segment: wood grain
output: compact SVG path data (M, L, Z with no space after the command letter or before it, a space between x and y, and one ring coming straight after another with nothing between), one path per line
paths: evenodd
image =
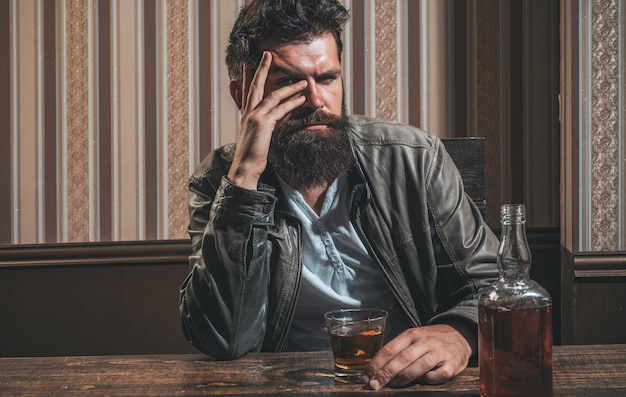
M342 396L365 394L372 396L392 395L397 396L432 395L443 396L478 396L478 368L468 368L461 374L443 385L429 386L416 384L400 389L385 388L380 391L367 390L362 384L342 384L334 381L331 352L308 352L304 353L252 353L235 361L216 361L199 354L128 356L23 357L19 358L0 358L0 395L46 395L180 396L235 395L242 396L257 395ZM626 394L626 345L597 345L593 346L554 346L554 372L555 396L622 396Z

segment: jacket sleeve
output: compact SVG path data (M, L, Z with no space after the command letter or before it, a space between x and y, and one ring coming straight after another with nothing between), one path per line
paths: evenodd
M440 295L438 300L441 304L437 314L429 320L427 324L447 323L461 331L473 347L473 352L468 365L477 365L478 355L477 345L478 335L478 303L477 299L481 288L490 284L497 279L499 274L496 259L496 255L499 242L497 238L485 222L480 212L464 191L463 182L458 170L439 139L427 184L427 196L429 211L431 215L431 233L437 265L437 290Z
M193 252L189 259L190 272L183 284L180 293L180 309L183 331L187 340L199 350L208 355L221 359L233 359L260 349L266 329L267 293L269 282L269 261L267 253L267 227L273 224L276 199L272 188L261 185L257 191L244 189L229 182L226 177L222 177L221 182L215 191L206 183L191 184L188 204L190 216L189 233L192 240Z
M446 318L463 319L475 324L478 320L477 309L477 299L480 288L490 284L497 279L499 273L496 262L496 254L499 241L483 219L481 213L464 191L462 177L439 139L436 148L427 181L427 198L431 221L431 233L438 270L437 275L437 288L441 305L438 312L428 323L446 322Z

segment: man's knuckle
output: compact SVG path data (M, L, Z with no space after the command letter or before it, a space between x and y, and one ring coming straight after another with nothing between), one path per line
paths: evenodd
M391 370L391 369L387 367L383 367L377 374L377 378L381 379L384 383L388 383L395 375Z
M405 351L396 356L398 361L403 367L407 367L412 364L415 360L415 357L409 352Z
M425 355L422 359L423 365L430 370L436 367L440 363L437 357L433 356L435 355L427 354L429 355Z
M453 370L452 366L446 365L441 368L443 378L444 376L445 380L447 380L451 378L455 375L455 371Z
M397 386L401 386L406 384L413 380L414 376L407 371L402 371L396 375L393 381L393 384Z
M428 384L440 384L445 382L455 376L455 372L452 366L445 365L435 370L427 373L423 377L424 382Z
M392 345L388 344L386 345L385 345L381 348L380 353L386 358L391 358L395 356L396 354L396 352Z

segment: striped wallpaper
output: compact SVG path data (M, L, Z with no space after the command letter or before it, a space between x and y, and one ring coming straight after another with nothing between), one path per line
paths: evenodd
M202 158L214 148L234 140L240 118L228 91L228 77L223 60L228 34L238 11L247 0L0 0L0 244L20 244L143 240L187 238L187 177ZM514 0L340 0L351 10L352 18L345 29L344 73L348 111L410 123L438 136L483 136L487 138L487 190L488 222L497 226L497 206L511 196L514 167L535 167L546 185L558 186L558 173L545 173L545 163L556 160L521 162L507 155L517 142L510 140L520 132L511 118L510 67L506 40ZM558 225L558 197L546 197L547 189L528 189L534 225ZM537 134L532 146L545 147L546 129L529 128L525 133Z
M0 244L168 239L186 237L186 181L193 168L211 149L234 140L239 116L228 91L228 79L223 57L228 35L242 0L0 0L0 138L3 143L0 150ZM430 87L420 87L421 76L429 70L415 66L424 55L426 34L408 26L408 19L426 18L431 9L444 9L433 2L412 2L392 0L343 0L354 16L346 28L344 65L347 104L351 111L425 126L430 123L445 132L445 112L430 110L426 106ZM431 85L442 77L430 73Z
M577 152L573 154L579 167L577 184L579 205L576 209L579 217L576 246L578 251L626 251L626 35L626 4L620 0L583 0L578 3L578 16L580 52L579 79L580 90L577 94L579 129L572 138L578 141Z
M226 95L227 79L221 60L227 32L241 3L236 1L154 0L2 0L0 4L3 21L0 36L1 59L10 59L9 63L2 62L0 73L10 79L2 80L0 109L2 122L1 210L0 243L71 242L184 238L186 223L186 180L199 158L216 146L232 139L238 116ZM212 117L219 110L219 118Z
M0 0L0 72L3 77L0 89L1 155L0 188L0 244L166 239L186 237L186 181L193 168L211 149L233 140L239 117L228 91L228 78L222 56L230 29L243 0ZM409 62L408 47L419 47L419 35L407 36L409 13L417 16L428 7L415 2L388 0L345 0L355 17L347 26L345 66L348 108L356 112L397 120L419 122L428 107L411 105L412 101L423 101L422 96L409 96L409 91L419 91L419 62Z

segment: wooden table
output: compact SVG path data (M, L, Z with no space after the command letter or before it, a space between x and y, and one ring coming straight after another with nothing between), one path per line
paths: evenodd
M253 395L350 396L362 393L369 396L393 395L398 396L478 396L478 368L469 368L457 377L442 385L434 386L415 385L399 389L385 388L379 391L368 390L361 384L342 384L334 381L331 352L314 352L310 353L252 353L240 359L228 362L213 361L202 355L191 354L177 355L40 357L23 358L0 358L0 396L106 395L117 396L156 396ZM595 346L554 346L554 374L555 396L626 396L626 345L601 345Z

